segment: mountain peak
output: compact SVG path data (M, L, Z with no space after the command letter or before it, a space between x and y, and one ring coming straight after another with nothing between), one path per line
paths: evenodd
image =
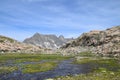
M62 35L60 35L59 38L64 38L64 36Z
M37 36L41 34L37 32L32 36Z
M60 35L59 38L60 40L64 41L65 39L63 35Z
M51 34L47 35L49 34L46 35L45 33L45 35L37 33L35 33L32 37L24 40L23 42L26 43L35 45L45 48L50 48L51 49L58 48L64 44L68 41L70 41L70 39L65 39L64 36L60 35L58 38L56 35Z

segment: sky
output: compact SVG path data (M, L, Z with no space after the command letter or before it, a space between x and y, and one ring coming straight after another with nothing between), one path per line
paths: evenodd
M19 41L23 41L26 38L30 37L37 32L41 34L54 34L58 36L60 35L64 35L66 37L71 37L75 38L81 35L82 33L91 31L92 30L104 30L111 27L120 25L120 0L0 0L0 35L2 35L10 37L15 39Z

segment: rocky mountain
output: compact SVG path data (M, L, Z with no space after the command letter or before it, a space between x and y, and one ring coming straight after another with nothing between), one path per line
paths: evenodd
M30 52L40 51L42 49L40 47L32 45L29 45L24 43L18 42L18 41L11 38L0 35L0 53L9 52L27 52L25 53Z
M70 42L61 47L63 49L67 51L74 52L78 53L82 51L92 51L94 53L105 55L112 55L116 56L120 55L120 26L115 26L117 27L114 27L107 29L103 31L99 31L97 30L91 31L87 33L84 33L79 37L77 39Z
M55 35L45 35L37 33L35 34L31 37L24 40L23 42L25 43L34 45L39 46L45 48L54 49L58 48L67 42L73 39L71 38L63 38L65 37L61 35L58 37Z

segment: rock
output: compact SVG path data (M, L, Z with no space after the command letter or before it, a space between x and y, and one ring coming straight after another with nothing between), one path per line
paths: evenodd
M0 51L1 53L8 52L19 52L20 53L25 52L29 53L30 52L34 52L39 51L43 48L41 48L37 46L32 45L28 44L30 45L24 43L18 42L18 41L8 37L2 36L0 36L0 42L1 40L0 45Z
M25 39L23 42L29 44L35 45L45 48L53 49L57 49L58 48L64 44L68 41L72 40L72 37L71 39L69 38L64 38L64 36L62 36L62 35L58 37L55 35L45 35L37 33L35 34L30 38Z
M81 52L79 51L85 50L84 48L87 47L89 48L86 48L86 52L87 51L92 51L94 53L105 55L110 55L114 56L115 54L115 56L119 54L120 54L120 26L115 26L117 27L113 27L103 31L99 31L97 30L91 31L87 33L84 33L79 37L75 40L72 40L74 41L68 43L61 47L61 49L67 50L66 51L70 49L71 51L72 49L70 48L76 48L76 52Z

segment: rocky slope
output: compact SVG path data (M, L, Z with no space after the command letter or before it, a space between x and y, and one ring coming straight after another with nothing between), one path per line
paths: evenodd
M0 53L9 52L32 52L39 51L42 49L40 47L32 45L25 44L17 41L11 38L3 36L0 35Z
M93 51L91 52L96 53L104 55L112 55L116 56L120 55L120 26L115 26L117 27L114 27L107 29L103 31L96 31L98 30L87 32L89 33L84 33L79 37L75 40L74 40L71 42L70 42L63 46L61 48L67 51L67 52L71 50L73 50L70 52L74 52L78 53L82 51Z
M55 35L45 35L37 33L35 34L31 37L24 40L23 42L25 43L34 45L39 46L45 48L54 49L58 48L64 44L68 41L72 40L72 37L71 39L67 38L69 39L64 38L64 36L62 36L62 35L58 37Z

